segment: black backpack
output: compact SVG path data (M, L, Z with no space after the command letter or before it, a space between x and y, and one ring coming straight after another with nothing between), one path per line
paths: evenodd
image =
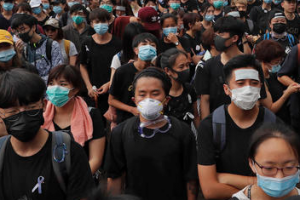
M213 141L215 149L215 152L216 158L219 158L220 154L223 150L225 148L226 142L226 122L225 109L225 105L222 105L214 110L212 114L212 119L213 137ZM264 107L264 122L275 123L276 121L276 115L268 109Z
M71 153L70 151L71 139L70 135L62 131L55 131L53 132L52 133L52 164L54 172L61 188L66 195L67 191L67 181L70 173L71 167ZM7 135L0 138L0 174L2 173L3 165L4 158L7 141L9 140L11 136Z

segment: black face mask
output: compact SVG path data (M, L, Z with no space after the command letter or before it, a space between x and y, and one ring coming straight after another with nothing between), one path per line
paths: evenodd
M29 36L29 34L30 30L27 32L18 34L19 37L23 42L28 43L32 37L33 36Z
M247 16L247 15L246 11L239 11L240 17L241 18L243 18Z
M43 109L38 109L36 110L24 111L12 116L3 119L4 123L5 123L7 132L18 140L22 142L28 142L32 140L35 137L44 121L43 114Z
M180 72L173 70L171 71L175 71L173 72L177 73L178 77L176 78L172 78L175 80L181 83L182 84L184 84L189 81L190 75L190 69L186 69L186 70Z
M273 31L276 33L281 34L285 32L286 31L286 27L287 25L283 23L277 23L273 24Z
M225 42L231 38L232 37L226 38L222 38L221 36L217 35L216 37L215 35L214 42L215 46L217 51L222 52L224 51L233 45L235 43L230 44L232 45L226 46L225 47Z

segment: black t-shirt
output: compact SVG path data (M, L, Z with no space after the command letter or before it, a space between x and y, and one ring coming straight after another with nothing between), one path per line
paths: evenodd
M93 125L93 135L91 140L86 141L83 147L85 151L87 156L89 157L89 142L95 139L97 139L101 138L105 136L105 132L104 127L102 115L98 109L93 108L92 110L91 108L90 114L92 119ZM69 134L74 141L74 138L71 132L71 126L70 126L63 128L59 127L53 120L55 131L59 131L60 130Z
M139 196L144 200L187 200L186 185L188 181L197 179L197 168L195 140L189 126L170 116L170 122L173 126L165 133L156 133L154 137L148 139L141 137L138 131L139 121L139 117L133 117L122 123L113 129L109 143L105 164L105 168L107 171L108 177L113 178L121 177L124 172L126 172L126 184L125 193L133 194ZM145 128L142 131L147 135L152 134L153 130ZM168 123L160 129L166 130Z
M1 13L0 15L0 29L8 30L9 26L10 27L12 19L13 19L13 15L8 21Z
M283 94L283 92L286 88L278 81L277 77L277 73L270 73L270 77L266 79L266 83L270 93L272 97L273 102L275 102L279 99L280 99ZM288 105L288 99L282 106L280 110L276 113L276 117L277 116L287 124L290 124L290 115Z
M80 63L86 66L89 75L90 81L92 85L98 88L110 80L111 68L110 69L112 59L114 55L118 53L121 49L121 41L113 35L112 38L108 43L104 44L98 44L93 40L92 36L88 36L83 43L81 47ZM104 114L108 107L108 94L103 94L98 96L98 104L102 114Z
M266 32L268 25L269 15L270 11L266 10L263 9L262 6L254 6L251 10L250 14L249 15L250 19L257 25L259 30L259 34L264 34Z
M215 109L221 105L225 104L229 104L231 101L230 97L226 95L223 88L223 84L225 83L225 76L223 70L224 65L222 64L221 59L221 55L219 55L212 58L207 61L202 69L197 71L195 79L195 87L198 94L198 95L202 95L206 94L210 95L210 112L214 111ZM262 99L266 98L266 94L264 84L261 89L260 95ZM261 70L260 80L264 80L263 74Z
M181 3L181 7L183 8L186 13L189 12L193 12L193 10L197 10L198 12L197 2L194 0L189 0L185 3Z
M200 48L201 40L201 36L199 31L195 36L195 38L191 37L189 34L185 33L183 37L184 38L186 38L189 42L190 47L192 48L194 53L197 54L201 52L201 46Z
M292 20L288 20L287 18L287 29L286 29L288 33L292 34L297 38L299 38L300 32L300 17L296 14L295 13L295 18Z
M272 38L272 34L268 33L267 33L263 35L256 41L256 44L264 40L271 39L277 42L282 46L285 51L285 54L288 55L291 51L292 47L299 43L298 39L294 36L292 34L288 34L288 35L280 39L274 38Z
M135 105L131 98L134 96L133 93L133 86L132 84L134 77L138 72L133 63L129 63L124 65L123 65L115 71L115 72L111 86L109 92L112 95L120 101L125 104L136 107L135 106ZM129 113L125 111L119 110L117 110L117 123L119 123L133 116L132 113Z
M219 159L216 159L216 155L213 137L212 124L212 114L210 115L202 121L198 129L198 164L203 165L212 165L216 164L217 172L222 173L227 173L243 175L247 176L252 174L248 161L248 148L250 139L253 134L257 128L261 126L264 120L264 111L263 107L260 107L258 115L253 125L248 128L244 129L240 128L232 119L228 113L227 105L225 110L226 122L226 143L224 148L219 155ZM278 123L281 121L277 119Z
M3 169L1 176L0 199L11 200L19 200L23 199L34 200L40 199L47 200L78 200L84 197L84 195L94 187L94 184L87 157L81 147L76 142L71 142L71 172L68 179L67 190L67 197L60 187L53 169L52 162L52 136L50 132L47 141L40 151L34 155L29 157L20 157L13 149L10 141L8 141L5 151ZM38 193L38 190L32 191L38 182L39 176L43 176L44 180L41 186L41 194ZM25 194L27 198L24 197Z
M298 48L299 47L295 46L291 49L291 51L287 56L281 68L278 73L279 78L280 77L284 75L288 76L294 79L299 83L300 79L298 65L299 65L298 60Z
M247 4L247 11L246 11L248 15L249 15L249 14L251 11L253 7L257 6L261 6L262 5L262 1L258 0L257 0L252 4Z
M164 38L162 38L159 42L159 44L160 48L159 48L162 53L169 49L174 48L176 48L176 45L173 43L166 43L164 42ZM187 39L182 37L178 37L178 39L180 43L186 52L189 53L191 52L191 47L188 40Z
M185 122L191 125L192 120L193 120L189 115L194 113L193 108L193 103L197 101L197 96L194 88L189 84L185 84L183 90L182 94L176 97L170 96L171 98L166 107L164 111L166 115L175 117L180 120Z

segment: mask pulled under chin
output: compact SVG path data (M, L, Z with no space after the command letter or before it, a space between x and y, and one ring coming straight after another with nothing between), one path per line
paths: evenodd
M234 89L231 90L232 95L231 100L236 106L244 110L251 110L255 105L257 101L260 97L260 90L261 88L249 86L247 86L243 87Z

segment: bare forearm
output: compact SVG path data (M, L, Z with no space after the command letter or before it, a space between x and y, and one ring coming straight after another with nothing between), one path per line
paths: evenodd
M126 104L113 97L112 95L109 95L109 99L108 101L109 105L114 107L120 110L126 111L127 112L131 112L131 110L133 107Z
M294 83L297 83L289 77L287 76L280 76L282 77L278 77L278 81L282 83L283 85L288 86Z
M117 177L119 178L111 179L113 178L108 178L107 181L107 189L108 193L113 194L111 195L116 195L121 194L122 190L122 177Z
M81 75L87 88L91 88L92 86L92 85L89 78L88 72L85 66L81 65L80 64L80 69Z
M201 119L203 119L209 115L210 113L210 106L209 99L209 95L201 95L200 103L200 107Z
M256 183L256 177L249 176L245 176L233 174L225 173L218 173L218 179L219 183L225 184L241 190L242 189L248 185L251 185Z

